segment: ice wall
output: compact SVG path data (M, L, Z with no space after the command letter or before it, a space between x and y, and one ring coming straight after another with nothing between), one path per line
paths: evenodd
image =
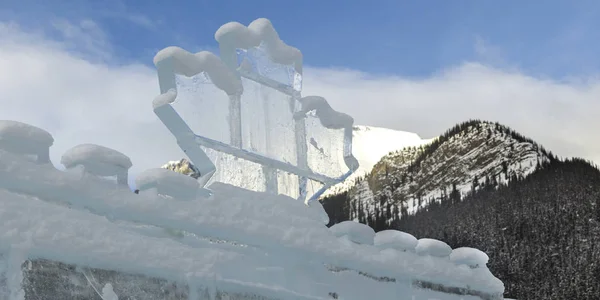
M108 284L112 285L116 295L146 299L152 291L171 291L162 299L219 299L218 294L229 294L231 299L362 299L368 296L383 299L409 298L416 299L501 299L504 285L487 270L485 257L473 249L457 249L456 254L437 251L447 246L440 241L420 239L411 251L406 234L388 234L379 238L362 225L349 223L340 228L327 228L323 207L317 202L308 206L287 196L256 192L221 183L211 184L214 195L207 197L200 193L190 200L188 191L181 193L177 189L200 190L198 186L188 184L189 178L166 170L145 172L138 182L145 187L139 195L93 174L82 175L78 170L58 171L53 165L30 160L25 154L0 149L0 274L0 293L3 289L13 296L22 294L25 299L43 299L40 289L58 298L70 295L75 299L87 299ZM177 188L160 188L169 185Z

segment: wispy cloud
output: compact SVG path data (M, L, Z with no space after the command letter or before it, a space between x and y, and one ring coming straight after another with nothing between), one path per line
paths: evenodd
M137 11L132 10L131 6L128 6L126 2L122 0L110 0L110 5L104 4L101 9L97 13L99 17L106 18L111 18L122 19L130 22L138 26L143 27L147 29L154 30L158 29L157 25L163 22L159 19L154 19L144 14Z
M60 23L56 26L64 38L56 39L42 31L34 32L25 31L14 23L0 24L0 118L23 121L49 130L57 140L51 150L51 158L56 164L66 149L81 143L96 143L119 150L130 156L134 163L132 174L160 165L169 160L181 158L183 154L172 137L152 112L151 102L159 90L154 69L144 65L113 65L84 58L73 53L69 43L89 50L110 49L110 44L96 24L85 20L77 23ZM454 124L470 118L488 119L504 123L542 143L546 147L562 156L582 156L600 162L600 141L597 137L597 130L600 126L600 81L593 78L582 78L576 81L556 81L530 76L515 70L508 70L474 62L449 67L425 79L415 79L393 76L377 76L352 70L337 70L306 67L305 72L305 95L320 95L326 97L332 106L353 116L357 124L371 125L415 132L424 137L436 136Z
M60 39L65 46L72 50L76 50L80 53L92 54L92 56L104 59L108 59L112 53L112 46L106 33L97 23L89 19L85 19L75 22L71 22L65 19L56 19L51 21L51 25L60 34Z
M398 77L375 77L357 72L335 71L324 69L306 69L307 79L304 85L306 94L315 94L325 96L333 106L354 116L357 123L411 131L428 138L437 135L454 124L472 118L499 121L540 142L551 150L563 156L582 156L600 161L600 141L596 137L596 128L600 128L598 113L600 109L600 80L593 79L563 82L533 77L514 70L499 69L478 63L465 63L442 71L428 78L420 80Z
M162 21L154 21L150 18L147 16L140 14L134 14L136 13L129 14L125 13L124 18L132 22L133 23L138 25L149 29L156 29L156 26Z

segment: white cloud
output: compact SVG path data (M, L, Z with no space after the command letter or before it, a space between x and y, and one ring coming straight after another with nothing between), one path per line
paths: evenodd
M467 63L445 70L422 81L398 77L374 77L356 72L308 69L305 91L311 94L318 94L327 98L332 106L353 115L357 123L400 129L415 132L425 137L431 137L439 134L454 124L471 118L498 121L536 140L552 151L562 156L580 156L600 162L600 140L597 133L600 126L600 81L595 79L561 82L528 76L515 70L508 71L497 69L477 63Z
M306 68L305 94L323 95L337 109L354 116L357 124L374 125L415 132L424 137L435 136L458 122L471 118L497 120L540 142L549 149L563 156L582 156L600 162L600 140L597 135L600 122L597 114L600 110L600 83L596 80L573 82L562 82L530 77L516 71L506 71L475 63L468 63L445 70L426 79L413 79L398 77L379 77L350 70L339 70ZM25 33L13 24L2 24L0 30L0 119L18 120L49 130L56 139L51 151L51 158L57 165L64 150L81 143L96 143L119 150L130 156L134 163L132 174L151 167L159 166L168 160L182 158L183 154L172 137L152 112L151 102L158 92L156 76L153 68L143 65L114 66L89 61L71 53L63 43L50 40L40 33ZM74 39L86 41L86 36L92 39L88 45L102 49L103 45L95 43L92 25L92 34L75 31Z
M135 163L133 174L151 166L161 165L165 160L181 157L182 155L174 140L152 112L151 102L158 93L158 87L155 73L151 68L141 65L109 66L98 63L92 63L70 53L58 44L45 41L43 36L37 35L37 39L30 35L23 34L14 27L0 31L0 104L0 118L22 121L45 129L52 133L56 142L51 149L51 158L56 165L60 160L60 156L69 148L81 143L96 143L119 150L129 155Z

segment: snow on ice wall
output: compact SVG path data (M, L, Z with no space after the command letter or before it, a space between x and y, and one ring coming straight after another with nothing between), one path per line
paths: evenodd
M149 170L137 178L142 188L139 195L116 183L76 166L66 171L57 170L52 164L31 159L16 147L0 147L0 266L0 295L10 295L1 299L90 299L112 288L120 298L157 299L364 299L502 299L503 284L491 274L485 265L488 257L475 249L458 249L440 254L439 249L450 249L443 242L424 239L415 242L408 234L388 232L377 234L363 224L348 222L327 229L328 220L319 202L305 204L290 197L246 190L223 183L212 183L212 196L205 197L198 185L188 182L190 178L163 170ZM104 170L128 164L128 158L120 153L97 145L84 147L88 150L75 152L89 159L79 161L79 165L89 166L101 161ZM0 140L4 140L1 129L18 127L22 134L15 139L27 142L32 139L31 132L41 129L3 120L0 124ZM62 160L72 162L74 151L68 151ZM196 197L189 196L195 190Z
M220 57L205 51L193 54L176 47L165 48L156 55L154 61L158 71L161 94L154 102L155 112L173 134L192 162L202 170L201 182L203 186L212 182L230 183L251 190L282 194L308 201L316 199L329 187L344 180L358 168L358 162L352 155L352 118L331 108L324 98L316 96L301 97L302 73L302 53L297 49L287 45L281 40L268 19L257 19L247 26L235 22L227 23L217 30L215 37L219 44Z

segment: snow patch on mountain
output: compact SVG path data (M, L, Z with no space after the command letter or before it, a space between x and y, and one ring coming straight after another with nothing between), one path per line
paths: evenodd
M352 152L360 164L358 170L343 182L334 186L324 193L323 197L343 192L348 190L354 186L356 179L366 175L383 157L394 151L400 150L407 147L424 145L429 143L434 139L424 139L415 133L371 126L353 126L353 135Z
M449 198L455 187L461 197L487 184L495 186L506 184L510 179L526 177L551 159L541 146L498 123L484 122L474 122L459 133L447 137L432 149L409 146L384 156L373 168L365 180L356 183L349 193L350 200L357 208L360 201L364 216L383 211L387 202L400 207L399 214L412 214L434 201L440 201L441 197ZM351 219L356 219L356 215L352 213Z
M415 133L377 127L367 126L355 126L353 134L353 153L361 165L359 169L367 172L371 170L376 163L380 161L382 157L393 151L402 149L411 146L417 146L429 143L433 139L422 139L419 135Z

